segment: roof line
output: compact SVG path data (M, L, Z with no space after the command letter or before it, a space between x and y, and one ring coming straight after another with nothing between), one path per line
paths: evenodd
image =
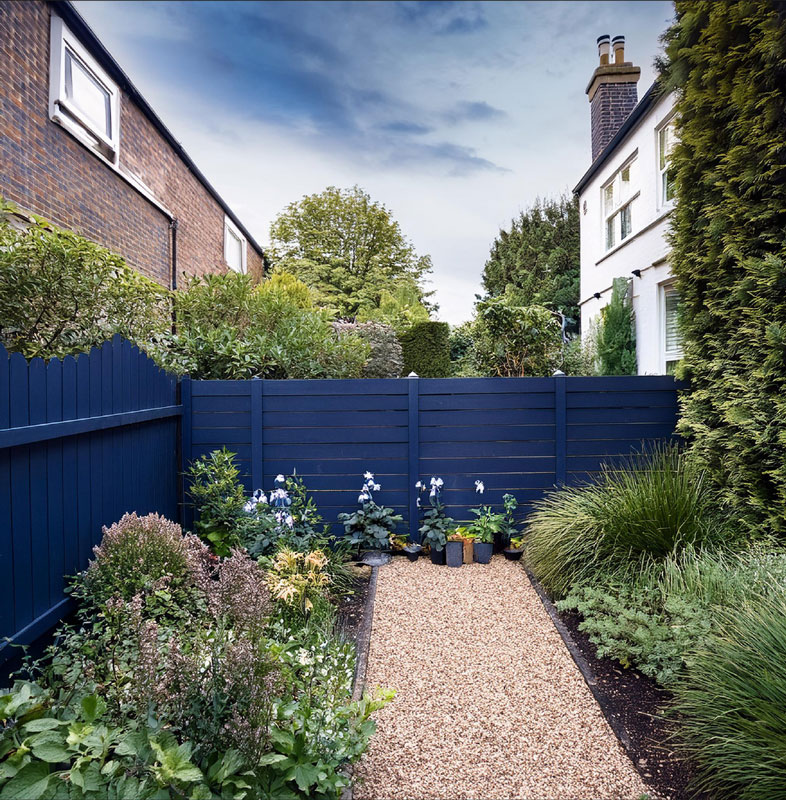
M640 119L655 103L659 98L661 93L655 88L660 86L657 79L642 97L606 146L596 158L581 178L573 190L574 195L580 193L616 148L626 137L636 125Z
M104 45L69 0L50 0L51 4L81 42L107 72L129 96L172 148L177 155L240 230L259 255L264 257L263 249L215 189L148 103Z

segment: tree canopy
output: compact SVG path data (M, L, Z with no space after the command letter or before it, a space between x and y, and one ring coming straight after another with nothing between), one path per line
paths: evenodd
M579 315L579 217L577 200L567 193L556 199L538 199L533 206L511 221L510 230L501 230L494 242L483 272L483 285L491 296L501 295L509 284L518 288L524 305L541 305L577 320Z
M394 297L402 288L414 294L420 304L426 297L420 282L431 269L430 256L419 256L386 207L375 201L359 187L349 189L330 187L319 193L306 196L288 205L270 226L271 256L275 270L283 270L297 276L311 288L318 305L334 309L342 316L354 316L362 309L368 311L378 308L386 294Z

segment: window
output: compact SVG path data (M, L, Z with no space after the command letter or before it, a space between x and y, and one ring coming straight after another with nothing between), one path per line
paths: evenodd
M635 158L620 169L602 190L605 232L605 249L610 250L629 236L632 231L632 201L634 197L632 178L635 171Z
M681 337L678 325L679 294L673 285L663 285L662 290L661 302L662 318L661 329L664 373L673 374L677 364L682 357Z
M675 141L675 124L673 118L658 130L658 158L659 180L659 206L664 207L674 199L675 191L673 170L670 169L670 157Z
M245 238L239 230L229 218L225 216L224 241L224 256L226 264L233 270L242 273L246 273L246 252L247 246Z
M65 26L59 17L53 15L51 20L50 83L50 118L65 127L81 141L98 152L113 163L117 162L119 138L118 119L118 88Z

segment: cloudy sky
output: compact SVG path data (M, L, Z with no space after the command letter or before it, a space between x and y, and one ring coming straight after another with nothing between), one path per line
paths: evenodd
M653 59L660 51L658 38L673 16L671 2L444 2L78 2L77 8L206 175L259 241L266 244L270 223L287 203L331 185L346 187L358 184L390 209L419 252L432 255L434 285L441 318L454 324L469 318L489 248L500 227L540 196L552 196L571 189L589 164L589 110L585 89L597 61L596 36L625 34L627 59L641 66L640 96L654 79Z

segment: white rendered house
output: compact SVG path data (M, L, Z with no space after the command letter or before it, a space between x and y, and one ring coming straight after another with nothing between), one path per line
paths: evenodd
M661 93L656 82L638 102L636 88L641 70L624 60L624 37L616 37L611 44L607 35L598 39L600 62L586 90L591 104L593 162L575 188L580 207L580 299L582 332L586 333L610 298L614 278L629 278L635 318L638 374L669 374L682 355L676 321L678 300L667 259L669 249L666 238L669 215L673 205L673 185L669 171L669 155L674 139L674 94Z

